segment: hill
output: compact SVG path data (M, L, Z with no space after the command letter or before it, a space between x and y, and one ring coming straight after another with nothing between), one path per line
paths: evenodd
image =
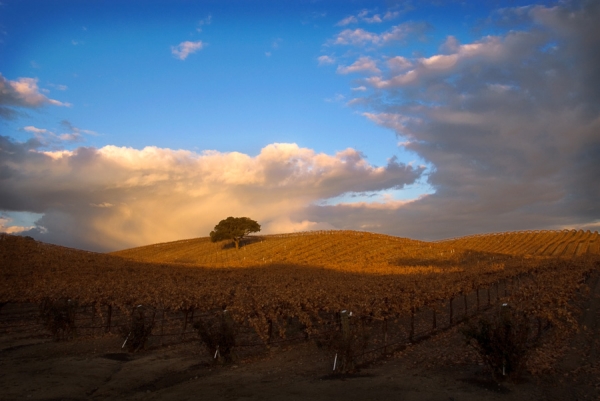
M525 255L569 258L586 254L600 254L600 237L597 231L569 230L555 231L536 230L527 231L481 234L458 238L439 241L438 244L447 246L511 255Z
M208 237L157 244L113 252L112 255L143 262L188 264L206 267L239 267L272 264L290 264L310 266L319 266L350 271L389 273L397 272L397 266L435 267L466 264L481 260L490 260L495 255L557 257L569 258L586 254L600 254L600 240L597 232L566 231L533 231L484 234L433 242L427 242L373 233L352 231L322 231L275 235L254 236L247 239L243 247L238 251L227 241L212 243Z

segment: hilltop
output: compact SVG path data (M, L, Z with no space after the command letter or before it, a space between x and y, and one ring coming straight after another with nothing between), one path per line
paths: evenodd
M113 252L112 255L142 262L187 264L208 267L238 267L271 264L290 264L320 266L354 271L391 272L395 266L438 266L442 264L463 263L468 254L473 259L473 251L479 252L478 258L490 257L494 254L517 256L561 257L568 258L585 254L600 254L600 240L597 232L568 230L558 231L529 231L483 234L432 242L428 242L358 231L319 231L274 235L250 236L238 252L228 241L213 243L206 237L156 244Z

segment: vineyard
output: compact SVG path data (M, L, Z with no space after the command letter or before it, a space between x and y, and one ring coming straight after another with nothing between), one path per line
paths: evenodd
M528 231L501 233L483 234L436 242L436 244L476 250L484 252L491 252L509 255L527 255L569 258L586 254L600 254L600 238L597 232L578 230L564 230L562 231Z
M318 339L340 353L340 342L365 340L352 346L361 350L350 359L411 341L452 325L489 307L508 302L514 308L527 314L539 329L553 327L561 334L575 329L577 312L571 301L599 264L598 234L583 231L525 232L474 236L433 243L353 231L325 231L321 232L251 237L237 250L229 243L211 243L207 237L143 247L106 254L87 252L42 243L26 238L8 235L0 235L0 304L6 312L16 304L41 305L50 310L62 307L66 317L71 304L80 322L78 333L123 332L126 343L138 323L154 345L163 344L165 335L178 341L193 338L203 341L215 358L225 347L223 332L230 333L229 344L263 347L278 341Z
M597 232L569 230L559 231L527 231L478 235L434 242L425 242L373 233L350 231L324 231L250 237L239 252L230 243L211 243L209 237L152 245L115 252L112 255L145 262L187 264L208 267L239 267L289 263L297 265L318 266L348 271L399 274L398 266L418 266L423 267L461 265L473 262L476 258L473 253L464 254L466 250L481 252L478 257L483 262L486 257L490 260L497 254L525 257L534 256L547 256L567 258L589 254L600 255L600 237Z

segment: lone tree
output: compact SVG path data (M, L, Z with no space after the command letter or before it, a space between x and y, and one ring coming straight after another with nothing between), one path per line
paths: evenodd
M214 231L210 231L210 237L212 242L215 242L223 240L233 240L237 249L239 249L239 244L243 237L251 233L259 232L261 227L257 222L247 217L229 217L223 220L222 220L214 227Z

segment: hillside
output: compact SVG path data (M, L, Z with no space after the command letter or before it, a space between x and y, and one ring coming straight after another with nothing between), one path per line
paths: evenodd
M522 255L569 258L586 254L600 254L600 237L597 231L593 232L580 230L542 231L526 231L499 233L481 234L436 242L441 245L509 255Z
M145 246L111 253L112 255L144 262L186 264L207 267L239 267L258 266L268 264L291 264L305 266L318 266L341 270L377 273L393 273L398 265L431 266L430 261L451 260L456 258L450 246L372 233L352 231L319 231L288 234L256 236L249 237L238 251L227 241L212 243L208 237Z
M468 237L431 243L368 233L338 231L254 237L238 251L226 242L214 244L203 238L154 245L107 254L94 253L47 244L14 235L0 234L0 331L13 336L15 315L24 320L14 337L6 337L4 351L21 350L22 341L51 332L55 339L71 340L64 347L69 350L87 341L94 353L102 341L108 344L99 364L111 357L140 368L123 350L131 334L143 326L149 351L139 354L153 356L155 350L180 348L193 351L193 371L180 373L186 382L210 375L217 363L220 342L229 334L241 363L231 366L232 370L261 358L279 358L269 365L269 375L281 368L280 347L296 352L314 346L302 363L311 369L312 378L330 371L339 354L346 362L335 371L344 373L354 365L400 355L409 343L412 350L423 340L422 354L407 362L411 375L417 363L427 375L450 360L453 370L462 364L469 370L467 377L477 381L486 375L473 352L469 358L459 327L462 321L493 312L496 305L508 304L527 319L527 326L540 342L527 366L531 374L540 374L558 365L578 327L576 301L596 286L599 264L597 234L574 232L510 233ZM596 307L583 322L581 358L571 363L583 368L576 378L585 385L599 382L594 342L597 336ZM171 371L174 363L167 361L150 383L131 381L132 393L159 390L166 370ZM37 361L40 353L59 355L50 344L31 359ZM339 319L346 310L351 318L346 329ZM94 394L100 386L93 383L86 394ZM23 368L29 378L39 368ZM344 331L353 340L347 344L343 338ZM17 389L14 394L28 393L30 389ZM40 321L40 312L52 311ZM135 379L145 375L132 370ZM65 324L64 316L73 318Z
M454 266L469 264L473 262L493 260L494 255L557 257L570 258L588 253L600 255L600 242L597 232L581 231L534 231L477 235L435 242L427 242L365 232L349 231L324 231L250 237L238 252L229 241L212 243L208 237L157 244L113 252L112 255L143 262L188 264L206 267L239 267L269 264L289 264L326 267L351 271L364 271L384 273L398 272L396 266L429 267Z

